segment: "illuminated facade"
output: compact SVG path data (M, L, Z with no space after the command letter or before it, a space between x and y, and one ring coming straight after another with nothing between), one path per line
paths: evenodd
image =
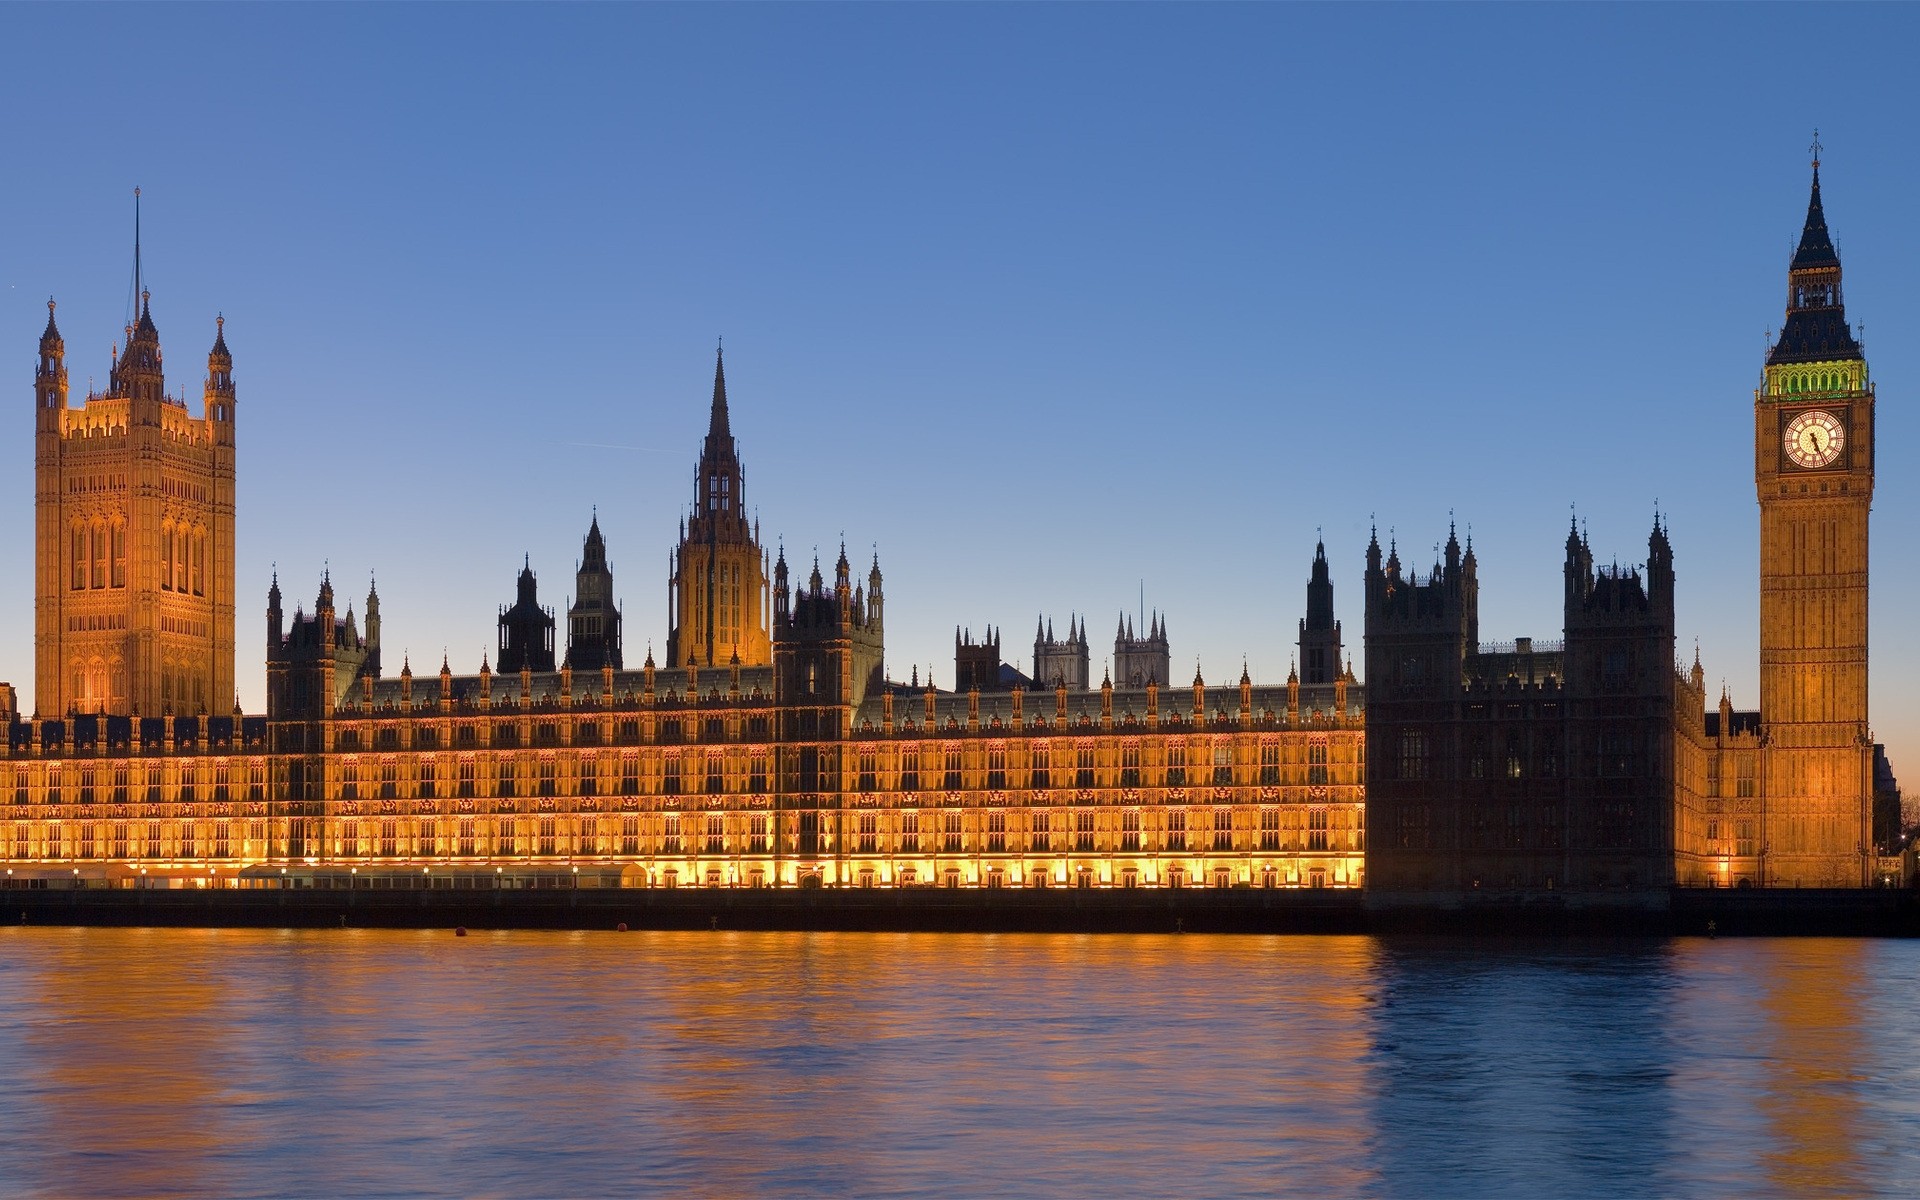
M742 474L718 366L694 514L674 559L670 665L624 670L598 518L588 533L580 584L564 662L554 671L553 620L523 568L515 606L500 613L500 659L518 670L388 675L381 666L378 592L368 589L363 627L324 578L311 606L287 613L277 578L267 594L267 715L120 716L69 711L57 719L14 720L0 772L0 853L17 881L103 879L187 886L292 880L371 885L588 879L601 886L1358 887L1364 879L1363 724L1360 690L1343 666L1319 684L1165 686L1166 626L1157 616L1133 650L1141 686L1086 686L1084 634L1078 635L1078 676L1034 688L998 661L999 643L956 645L956 677L982 659L965 691L890 682L884 667L885 588L877 556L858 582L843 548L828 580L817 563L796 583L782 555L766 583L757 536L740 508ZM1314 616L1333 605L1322 549L1308 596Z
M362 886L589 880L602 887L1366 887L1381 905L1500 900L1655 906L1676 886L1862 886L1871 880L1872 751L1866 712L1866 534L1873 473L1873 391L1844 314L1816 176L1806 227L1790 271L1789 317L1755 398L1756 481L1761 505L1761 711L1708 710L1702 665L1675 662L1673 550L1656 516L1643 568L1600 567L1577 526L1565 542L1563 642L1481 642L1475 550L1452 537L1424 580L1373 539L1366 562L1365 696L1345 659L1324 546L1312 563L1296 671L1284 685L1174 686L1165 620L1119 621L1112 675L1094 684L1084 620L1037 624L1031 680L1000 661L1000 632L956 633L954 691L891 678L885 665L885 589L877 554L860 581L846 555L796 581L782 553L770 567L745 501L722 364L717 362L695 500L670 566L667 664L624 665L620 613L597 514L585 538L563 657L529 565L501 622L496 671L391 674L381 657L378 592L339 612L330 578L288 616L276 577L266 598L266 714L219 713L232 684L233 379L222 333L210 356L203 418L165 395L146 297L106 392L68 409L62 340L50 317L36 376L38 674L31 719L0 684L0 859L13 881L142 880L184 886L287 879Z
M35 701L41 712L162 715L222 712L234 701L234 501L235 391L222 320L208 358L201 415L191 415L185 397L166 393L159 336L143 291L138 313L114 359L105 390L87 396L81 408L70 407L63 341L50 304L35 377Z

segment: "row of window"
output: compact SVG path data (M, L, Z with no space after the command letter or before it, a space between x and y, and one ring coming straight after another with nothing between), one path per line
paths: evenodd
M44 804L145 803L249 800L265 801L267 772L265 761L237 762L221 760L205 765L193 760L178 760L177 769L169 772L160 760L141 765L123 764L110 767L48 765L43 774L25 765L15 767L12 776L14 804L26 805L32 802L37 774Z
M119 520L74 526L70 535L70 584L75 591L127 587L127 537L125 524ZM159 552L160 586L163 591L205 595L207 576L207 538L204 529L177 527L169 524L161 529Z
M901 813L889 821L872 812L853 815L841 849L852 854L1158 853L1359 851L1363 849L1358 819L1316 807L1305 822L1284 823L1278 810L1260 811L1257 830L1236 831L1233 809L1169 811L1165 830L1142 830L1139 811L1123 812L1118 827L1093 810L1030 813L1025 821L1011 821L1007 812L989 812L984 822L967 820L964 812ZM507 816L442 820L340 818L306 834L306 844L336 858L510 855L700 855L765 854L774 851L775 818L766 813L712 814L603 817ZM11 842L0 842L16 858L260 858L270 854L264 820L215 819L194 821L14 822ZM784 829L787 850L797 841L802 853L834 853L833 840L815 813L802 813Z
M1560 778L1566 769L1558 738L1551 733L1536 737L1530 747L1518 732L1509 734L1502 750L1496 755L1485 739L1475 738L1468 742L1463 777L1474 780L1497 778L1517 780L1533 776L1546 779ZM1601 778L1629 778L1637 776L1643 767L1640 736L1625 731L1604 731L1593 740L1592 775ZM1427 730L1408 729L1400 732L1395 765L1397 777L1402 780L1438 779L1432 741Z

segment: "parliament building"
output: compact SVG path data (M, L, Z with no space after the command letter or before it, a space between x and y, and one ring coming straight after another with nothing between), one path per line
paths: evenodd
M1109 675L1093 679L1085 618L1038 622L1029 676L1002 660L1000 631L956 632L953 689L888 672L881 562L794 563L768 553L748 512L722 361L717 359L690 509L670 558L665 662L630 663L601 514L588 526L565 622L541 603L530 562L498 615L498 648L472 672L383 660L379 595L341 604L327 575L292 610L274 578L257 646L268 682L263 715L232 709L236 663L234 545L236 386L222 323L216 322L198 416L165 386L159 336L145 291L103 389L73 406L52 303L36 369L36 668L31 706L0 684L0 862L10 886L295 887L1362 888L1380 905L1455 906L1479 899L1657 905L1673 886L1861 887L1875 881L1870 807L1876 766L1867 715L1867 521L1873 478L1873 390L1840 301L1840 268L1821 211L1817 166L1805 229L1789 273L1788 317L1754 398L1755 474L1761 511L1761 692L1758 712L1709 707L1700 664L1675 662L1673 548L1656 516L1643 569L1600 568L1580 528L1567 536L1563 642L1480 642L1475 550L1454 538L1424 578L1376 539L1366 548L1364 688L1348 664L1324 545L1310 564L1295 667L1285 682L1175 680L1165 617L1120 618Z

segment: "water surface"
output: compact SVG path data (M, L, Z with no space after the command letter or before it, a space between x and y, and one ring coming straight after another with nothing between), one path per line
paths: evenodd
M600 1195L1523 1196L1920 1195L1920 943L1857 940L1540 942L1281 937L625 933L152 930L0 929L0 1193L50 1195Z

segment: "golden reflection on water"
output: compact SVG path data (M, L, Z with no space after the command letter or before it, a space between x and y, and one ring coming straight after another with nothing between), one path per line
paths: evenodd
M1581 1194L1599 1180L1646 1194L1870 1192L1888 1169L1859 1170L1858 1134L1884 1105L1862 1045L1904 1031L1864 1029L1860 988L1912 985L1920 957L1902 944L1782 942L1511 946L1316 938L674 933L509 933L4 929L0 943L0 1192L55 1194L682 1194L1357 1195ZM1890 1148L1912 1144L1910 1127L1884 1138Z
M1767 1074L1760 1102L1773 1138L1763 1158L1770 1181L1784 1194L1856 1196L1871 1191L1855 1148L1868 1131L1857 1085L1862 1081L1870 1046L1860 1018L1862 979L1873 967L1868 942L1831 940L1808 944L1773 943L1765 949L1763 1009L1768 1040L1764 1051L1775 1066Z

